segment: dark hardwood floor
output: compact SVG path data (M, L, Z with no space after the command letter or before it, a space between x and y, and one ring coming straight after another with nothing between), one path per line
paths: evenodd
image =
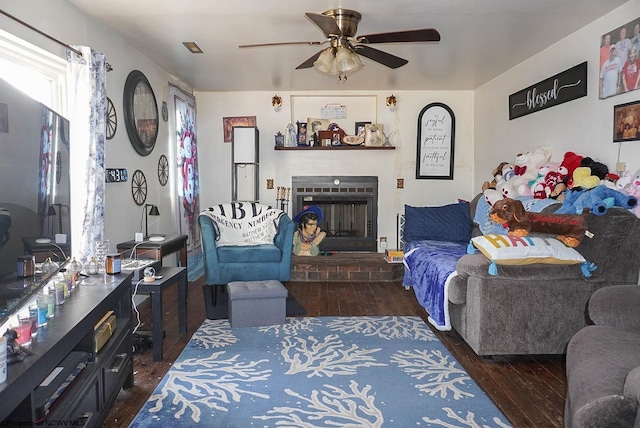
M560 356L532 356L480 358L472 351L455 331L441 332L433 329L454 356L506 416L514 427L562 427L566 384L564 358ZM412 291L406 291L399 282L332 282L313 283L309 282L290 282L286 287L308 311L307 316L362 316L385 315L417 315L427 322L426 312L418 304ZM177 310L172 304L176 299L176 292L174 288L167 289L163 298L163 319L166 336L164 340L164 362L153 362L150 348L134 354L135 387L121 392L105 423L104 427L127 427L206 316L202 291L202 281L189 283L188 330L186 335L177 335ZM143 323L140 329L150 329L150 303L146 301L139 305L140 317Z

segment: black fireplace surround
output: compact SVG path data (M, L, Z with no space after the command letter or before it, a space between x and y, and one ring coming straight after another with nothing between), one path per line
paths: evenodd
M327 236L320 245L321 251L377 251L378 177L372 176L293 176L292 181L292 212L294 216L305 206L312 205L320 207L323 212L323 219L320 226L323 231L327 232Z

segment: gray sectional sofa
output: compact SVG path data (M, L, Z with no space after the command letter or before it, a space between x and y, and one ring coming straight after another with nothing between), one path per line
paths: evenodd
M478 355L541 354L563 354L572 336L586 325L585 311L588 300L595 291L606 286L625 284L637 284L640 268L640 220L626 209L613 207L603 216L588 214L588 227L594 238L585 238L576 249L586 260L595 264L597 268L589 278L584 276L579 265L560 265L538 264L519 266L500 266L498 276L488 274L489 260L481 253L464 255L458 261L456 268L458 274L449 284L449 309L451 324ZM472 219L477 205L483 195L478 195L470 204ZM554 204L545 208L542 212L554 212L561 204Z
M493 276L488 273L490 261L481 253L463 255L456 264L457 275L450 282L448 296L448 306L451 324L478 355L563 354L572 336L587 325L585 313L588 300L596 290L613 285L638 284L640 265L640 220L627 210L615 207L602 216L588 215L588 227L594 238L587 238L576 248L586 259L597 266L591 277L585 277L579 265L563 265L535 264L519 266L499 266L498 275ZM482 195L470 202L471 219ZM554 212L561 204L554 204L545 208L543 212ZM474 235L480 234L476 227Z
M640 400L640 285L623 285L603 288L595 292L589 301L588 314L590 320L593 324L583 328L573 336L568 346L566 361L567 384L568 388L565 409L565 424L566 428L607 427L640 427L640 415L638 411Z

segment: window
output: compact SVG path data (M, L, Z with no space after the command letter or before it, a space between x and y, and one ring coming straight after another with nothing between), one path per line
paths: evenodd
M67 112L66 105L65 81L66 77L66 60L28 43L7 32L0 30L0 78L4 79L53 110L65 116Z

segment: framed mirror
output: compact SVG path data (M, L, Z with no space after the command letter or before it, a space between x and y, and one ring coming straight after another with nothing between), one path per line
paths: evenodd
M131 143L136 152L142 156L148 156L153 150L156 142L158 131L159 119L157 103L154 93L148 80L144 74L138 70L134 70L127 77L124 88L123 101L123 106L125 125Z

